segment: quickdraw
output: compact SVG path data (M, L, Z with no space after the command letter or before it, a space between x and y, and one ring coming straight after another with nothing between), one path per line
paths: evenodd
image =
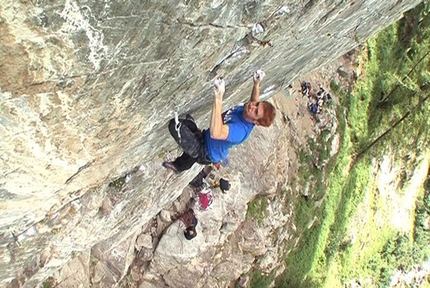
M180 129L182 125L182 124L179 120L178 116L178 112L174 112L175 125L175 129L178 135L179 142L181 142L181 138Z

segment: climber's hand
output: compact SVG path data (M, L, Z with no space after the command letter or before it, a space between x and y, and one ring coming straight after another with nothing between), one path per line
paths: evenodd
M221 77L217 79L216 79L214 83L214 85L215 97L220 98L222 98L225 92L225 82Z
M265 76L266 75L264 71L260 69L253 73L253 78L254 84L260 84L261 81Z

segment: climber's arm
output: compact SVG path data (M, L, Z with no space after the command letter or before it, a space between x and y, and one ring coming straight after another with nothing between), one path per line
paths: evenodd
M219 140L227 140L229 133L229 126L224 124L222 118L222 103L225 90L225 85L224 80L218 78L215 82L215 92L212 109L210 125L210 134L211 138Z
M260 102L260 83L265 74L262 70L260 70L258 71L253 73L253 87L250 101Z

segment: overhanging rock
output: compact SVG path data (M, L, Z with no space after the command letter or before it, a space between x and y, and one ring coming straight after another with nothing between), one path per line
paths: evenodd
M159 164L175 147L167 132L165 125L175 110L193 113L198 123L208 126L212 96L211 80L223 75L228 83L224 107L243 101L249 97L251 72L263 67L267 75L262 91L264 97L269 97L302 74L313 70L357 46L370 36L400 18L403 12L419 4L419 0L401 1L275 1L256 2L214 1L73 1L24 1L2 0L0 7L0 53L2 61L0 76L0 176L0 241L1 245L0 270L0 283L26 283L30 287L42 281L80 251L86 251L96 244L114 236L118 244L138 232L140 226L178 196L183 188L195 175L198 168L178 177L162 169Z

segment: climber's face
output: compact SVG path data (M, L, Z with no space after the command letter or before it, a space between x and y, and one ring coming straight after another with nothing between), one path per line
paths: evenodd
M264 110L261 104L261 102L251 101L244 104L244 108L243 115L246 120L252 123L257 124L258 120L264 117Z

